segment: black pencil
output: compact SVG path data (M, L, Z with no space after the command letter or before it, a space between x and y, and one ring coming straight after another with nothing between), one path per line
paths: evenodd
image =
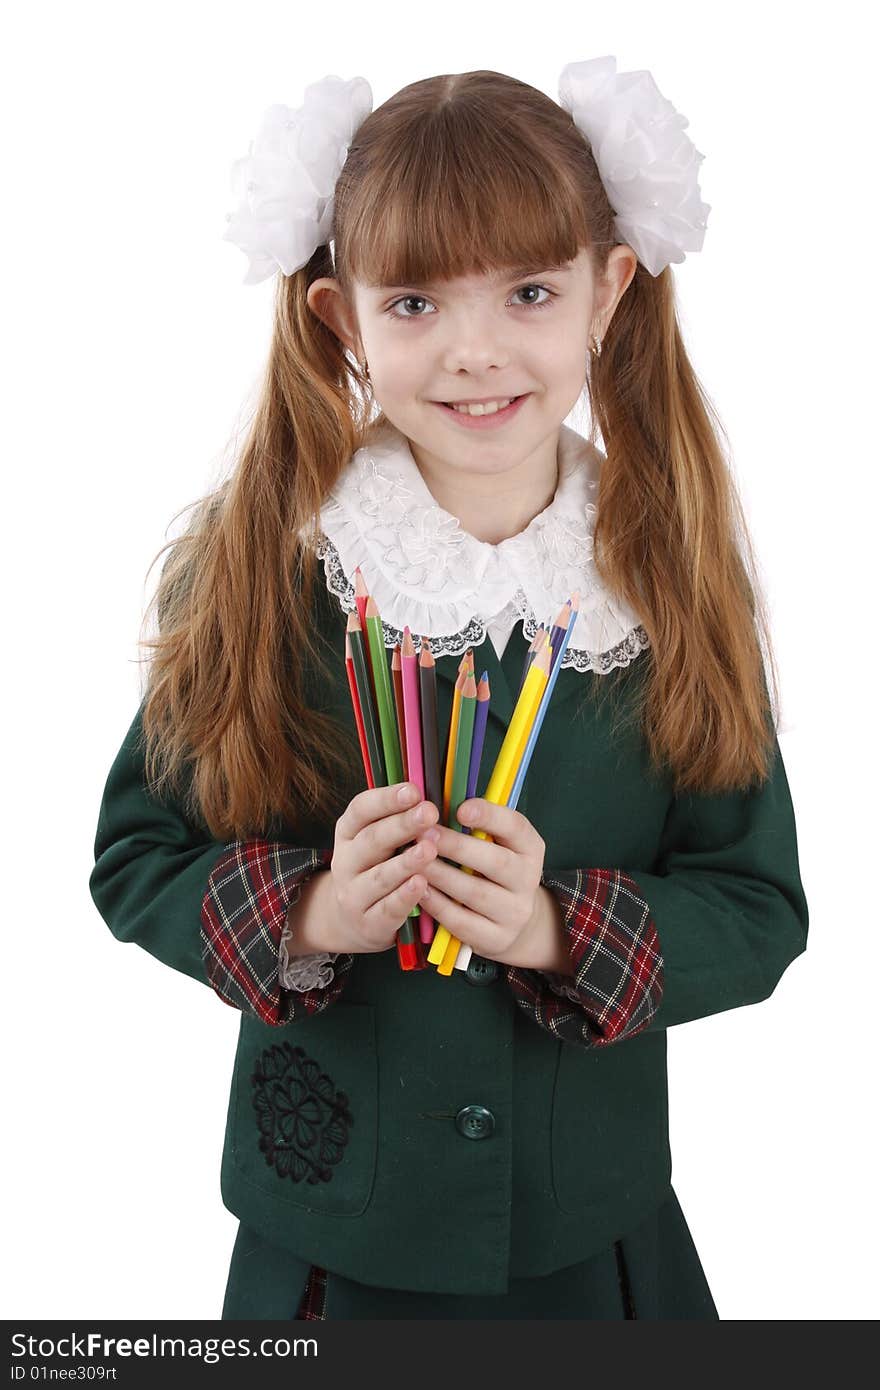
M423 767L426 798L435 804L442 816L443 801L440 767L439 736L437 715L436 668L428 639L422 637L419 662L420 704Z
M350 640L356 683L374 783L375 787L387 785L387 777L371 682L366 662L364 637L357 612L353 611L348 615L347 632Z

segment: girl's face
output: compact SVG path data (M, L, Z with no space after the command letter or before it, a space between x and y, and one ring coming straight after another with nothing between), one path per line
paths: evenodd
M521 274L474 275L433 285L355 286L355 312L375 396L392 423L425 452L457 469L487 473L510 469L533 453L569 414L584 386L594 294L587 252L560 270L537 266ZM471 428L443 403L504 399L522 395L527 398L488 427Z
M319 280L309 288L309 303L362 361L366 358L375 398L390 420L413 443L414 451L457 473L492 475L514 469L558 439L559 428L584 389L591 331L603 336L612 312L635 270L635 255L629 248L617 247L609 264L609 279L597 294L587 250L561 268L534 267L521 273L471 275L446 282L381 286L354 283L354 305L346 304L334 280ZM517 395L526 398L487 427L471 428L443 403L508 399Z

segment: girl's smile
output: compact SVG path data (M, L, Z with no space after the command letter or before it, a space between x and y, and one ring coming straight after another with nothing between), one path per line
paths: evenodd
M514 417L532 393L526 393L512 399L507 406L484 414L472 415L463 410L457 410L447 403L439 402L430 403L446 414L452 423L471 429L491 429L502 425Z

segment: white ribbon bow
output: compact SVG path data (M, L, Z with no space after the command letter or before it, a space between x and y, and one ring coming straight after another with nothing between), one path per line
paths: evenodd
M704 156L683 132L688 122L659 91L649 71L616 74L616 58L609 56L567 65L559 77L559 100L589 143L605 190L615 214L615 228L622 241L630 245L650 273L657 277L670 262L683 262L687 251L701 251L710 207L701 201L697 173Z
M621 240L631 246L650 273L657 277L669 263L684 261L686 251L701 251L710 207L701 201L697 173L703 157L683 131L689 122L663 97L647 70L617 74L613 55L567 65L559 77L559 101L588 141L615 216L615 228ZM344 79L331 74L305 88L304 104L296 110L279 104L269 106L247 155L232 164L232 187L240 205L228 215L224 238L239 246L250 258L244 284L260 282L279 271L288 276L302 267L331 234L335 185L357 128L372 110L372 90L364 77Z
M372 90L362 76L346 81L332 74L306 87L304 104L296 110L276 103L266 110L256 138L251 142L248 155L233 163L232 188L240 203L235 213L227 214L228 226L222 238L238 245L251 261L243 283L254 284L279 271L288 276L307 263L316 248L330 239L335 185L355 131L372 109Z

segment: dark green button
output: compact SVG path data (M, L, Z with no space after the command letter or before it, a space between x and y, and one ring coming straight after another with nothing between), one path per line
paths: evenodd
M496 962L480 956L476 954L472 954L465 972L465 977L470 984L481 985L490 983L496 979L498 974L498 966Z
M495 1118L491 1111L480 1105L469 1105L462 1108L455 1117L456 1126L460 1134L470 1139L483 1139L488 1137L493 1133L495 1125Z

